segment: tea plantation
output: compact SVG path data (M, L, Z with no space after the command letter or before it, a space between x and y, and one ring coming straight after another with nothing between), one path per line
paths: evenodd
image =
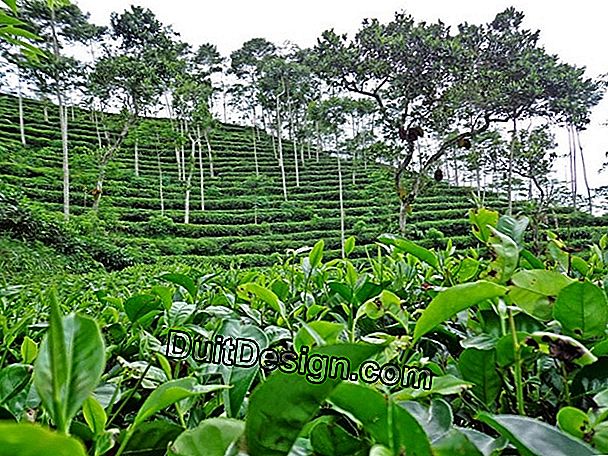
M136 173L134 156L135 140L129 136L109 167L98 216L92 216L92 195L97 171L96 152L100 138L91 113L78 107L69 111L69 132L71 179L71 212L84 226L91 225L85 235L102 238L116 249L92 255L108 269L117 269L137 263L166 263L260 266L271 264L277 260L276 254L311 245L324 239L329 259L340 256L340 210L338 177L335 157L311 147L297 151L299 186L296 181L293 145L287 142L283 144L288 199L284 199L278 162L272 137L258 131L257 147L259 178L255 171L252 128L221 123L210 135L212 159L203 151L204 211L201 204L199 168L193 175L190 204L190 224L184 224L185 184L179 179L174 144L157 133L170 127L169 119L147 119L148 128L138 139L138 168ZM56 106L48 106L46 120L42 103L31 100L24 101L26 147L21 147L17 98L3 94L0 98L0 182L4 192L28 199L31 205L56 214L59 220L62 208L61 145ZM397 231L398 207L389 170L377 164L342 160L345 236L355 236L357 241L352 257L374 255L373 245L381 233ZM469 232L468 209L473 206L474 189L433 183L415 203L407 234L424 246L443 248L449 238L459 250L475 245L475 239ZM548 226L575 247L595 241L608 229L606 217L593 217L565 208L556 208ZM486 193L483 200L484 206L502 211L507 204L498 194ZM48 246L69 254L71 249L46 239ZM6 258L18 251L13 242ZM20 254L12 263L24 261Z

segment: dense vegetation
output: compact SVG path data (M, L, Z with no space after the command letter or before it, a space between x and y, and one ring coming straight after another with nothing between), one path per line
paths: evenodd
M367 19L353 38L326 31L315 48L280 47L255 37L225 60L210 43L193 50L144 7L112 14L110 28L95 26L77 6L63 0L4 1L0 13L0 48L7 92L0 95L0 455L292 456L511 455L567 456L608 453L608 216L596 216L603 189L577 189L577 163L586 166L579 136L603 93L604 83L549 54L538 44L538 33L522 29L523 14L509 8L486 25L463 24L454 32L441 23L419 23L401 12L386 24ZM177 330L208 341L245 338L279 355L248 367L172 356L170 335ZM560 182L549 177L555 157L554 128L569 129L571 181ZM429 373L430 383L394 377L403 368ZM328 376L331 357L346 359L349 368ZM81 62L67 52L77 45L89 50L92 58ZM362 375L371 360L383 367L371 381ZM241 113L244 126L226 122L226 109ZM307 359L296 371L283 359ZM33 88L35 99L22 95Z

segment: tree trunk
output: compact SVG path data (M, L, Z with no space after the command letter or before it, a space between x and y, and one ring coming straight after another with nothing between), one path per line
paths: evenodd
M134 152L134 158L135 176L139 178L139 139L135 137Z
M190 138L191 144L190 165L186 182L185 205L184 224L189 224L190 220L190 204L191 186L194 168L195 156L195 141L192 137Z
M593 201L591 191L589 184L585 161L582 146L580 142L580 134L579 130L572 127L576 140L580 154L584 180L585 186L587 191L589 208L589 213L593 216Z
M285 202L288 199L287 194L285 171L283 158L282 139L281 114L279 99L279 96L276 97L277 119L277 135L279 162L281 173L283 193Z
M178 173L178 180L183 180L181 179L182 173L182 167L181 160L180 156L179 149L176 144L174 149L175 151L176 160Z
M254 122L254 124L255 128L254 128L257 138L258 143L260 140L261 142L261 134L260 130L257 126L257 116L256 118L256 122ZM256 111L254 107L254 114L255 112Z
M203 157L201 141L202 139L200 128L200 126L197 126L197 131L198 153L199 162L200 184L201 211L205 211L204 183Z
M513 188L512 189L513 181L513 163L514 159L515 149L517 130L516 120L514 117L513 122L513 129L511 145L510 150L508 170L508 215L512 217L513 209L513 194L512 196Z
M295 134L292 138L293 144L294 157L295 171L296 183L296 187L300 187L299 170L298 160L299 160L298 156L297 141Z
M302 125L303 131L302 129L303 135L303 137L301 142L300 143L300 156L302 168L305 168L305 161L304 150L305 142L306 144L308 138L306 128L306 126L308 122L308 111L306 111ZM310 148L309 150L309 155L310 153Z
M357 158L358 144L354 141L357 136L357 128L355 119L355 115L351 115L351 122L352 136L354 147L352 154L352 184L356 186L356 178Z
M224 82L222 77L222 92L223 114L223 119L224 123L227 123L227 111L226 92Z
M164 216L165 209L164 206L163 180L162 168L161 165L160 154L157 146L156 150L159 175L159 192L161 211L161 215ZM160 141L159 140L159 136L157 134L157 145Z
M405 199L401 199L400 202L399 225L400 234L404 237L407 224L407 217L409 206L409 205Z
M287 98L289 129L289 134L291 138L293 147L294 159L295 173L296 183L296 187L300 186L299 174L299 170L297 144L296 131L294 123L294 118L292 105L290 97L288 92Z
M204 136L206 143L208 152L210 175L212 179L215 176L213 164L213 158L212 149L209 138L208 130L204 129Z
M399 228L401 235L405 235L405 229L407 222L407 215L410 205L408 200L408 196L404 189L402 180L404 174L414 155L415 147L415 141L407 141L407 152L405 157L399 163L395 173L395 187L400 201L399 224Z
M259 177L259 168L257 152L257 143L256 134L256 116L255 107L253 107L252 112L252 124L253 122L252 128L253 146L254 158L256 177Z
M48 110L48 106L46 104L46 100L45 103L43 107L43 114L45 122L48 123L49 121Z
M170 122L172 127L174 127L174 115L173 110L166 91L165 90L164 96L164 100L168 113Z
M277 149L276 146L275 137L274 133L271 137L272 141L272 145L273 153L275 159L278 159Z
M65 219L69 219L70 209L70 192L69 157L68 150L67 121L63 97L59 87L60 83L60 77L56 68L55 70L56 96L58 101L60 116L60 124L62 143L62 151L63 189L63 210ZM53 50L56 61L59 61L60 53L59 48L59 44L55 27L56 18L54 7L51 7L51 19L50 24L51 26Z
M319 153L322 146L321 134L320 133L319 124L317 120L315 123L317 141L316 156L316 161L318 164L319 160Z
M93 118L95 126L97 139L98 141L98 146L101 150L103 146L101 136L98 119L96 108L93 102L92 106L92 110Z
M342 177L341 160L339 155L337 156L338 172L339 194L340 218L341 246L341 254L342 258L345 258L345 216L343 196L343 188Z
M572 205L573 209L577 209L577 179L576 156L576 148L574 136L571 129L568 129L570 152L570 167L571 189Z
M26 145L26 141L24 127L24 114L22 94L21 87L21 77L19 72L17 73L18 81L18 99L19 121L21 142L24 147Z
M182 181L186 180L185 153L185 132L186 128L184 127L184 123L180 121L180 131L181 135L180 142L180 158L182 165L182 174L181 179Z
M119 149L130 128L132 121L132 119L125 122L123 129L113 145L109 147L102 157L100 164L98 177L96 185L93 191L93 211L98 211L100 201L103 191L103 185L106 175L106 169L108 164L112 159L117 150Z
M62 163L63 175L63 186L64 208L64 216L67 220L69 218L70 210L70 184L69 163L68 140L68 129L66 113L63 107L63 100L58 89L57 91L57 95L59 102L62 145L62 153L63 159Z

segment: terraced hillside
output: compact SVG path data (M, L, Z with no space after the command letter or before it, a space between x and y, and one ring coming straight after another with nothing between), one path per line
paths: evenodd
M138 248L149 259L196 264L203 260L213 260L215 264L237 261L242 265L265 265L273 262L272 254L313 244L317 239L325 239L328 257L340 255L340 206L336 158L324 152L304 151L304 162L299 164L299 186L296 181L293 144L284 143L288 199L284 201L280 170L273 148L272 137L261 132L256 142L260 177L256 179L251 128L223 124L212 133L210 140L213 151L213 177L206 151L203 155L205 196L203 211L199 187L200 179L198 170L193 174L190 223L184 224L184 182L179 180L174 147L164 143L158 144L152 132L138 141L138 177L135 171L134 140L128 139L109 167L100 208L107 234L117 245ZM14 97L3 95L0 99L0 182L57 213L62 210L61 145L55 106L49 108L46 121L41 103L29 99L24 102L27 148L21 148L17 102ZM355 235L358 241L353 256L363 256L381 232L396 231L398 210L389 171L376 164L355 164L345 160L342 164L346 236ZM473 244L466 211L473 206L470 188L435 184L418 200L411 218L410 235L426 246L444 246L448 237L461 249ZM71 178L72 214L83 215L90 211L96 174L95 154L98 148L97 130L89 112L75 108L70 115L69 131ZM606 218L593 218L565 209L556 210L560 235L581 244L598 237L608 229ZM486 195L484 205L501 210L507 206L499 195ZM153 120L159 128L167 127L169 119ZM162 180L162 204L160 188Z

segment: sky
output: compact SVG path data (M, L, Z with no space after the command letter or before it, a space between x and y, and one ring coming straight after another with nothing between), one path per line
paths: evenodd
M108 24L111 11L123 11L132 4L150 8L163 23L170 24L189 44L198 45L207 42L215 44L223 55L227 55L253 37L263 37L277 44L290 41L302 47L314 46L318 37L325 30L332 28L341 33L354 33L365 17L374 17L386 22L391 19L395 11L404 10L418 20L433 21L440 19L451 27L463 22L480 23L492 20L497 13L512 5L526 14L524 25L528 28L540 31L541 44L551 53L559 55L565 62L587 67L588 76L595 77L608 73L608 54L605 49L608 42L608 28L605 23L608 16L608 3L603 0L580 0L576 2L560 0L306 0L297 2L285 0L169 0L76 0L77 4L84 10L91 13L91 19L97 24ZM590 124L581 136L591 186L608 185L608 172L598 173L602 163L608 161L608 93L602 102L594 109ZM567 153L568 139L565 131L556 131L559 154ZM566 159L555 162L556 176L562 178L566 176Z

